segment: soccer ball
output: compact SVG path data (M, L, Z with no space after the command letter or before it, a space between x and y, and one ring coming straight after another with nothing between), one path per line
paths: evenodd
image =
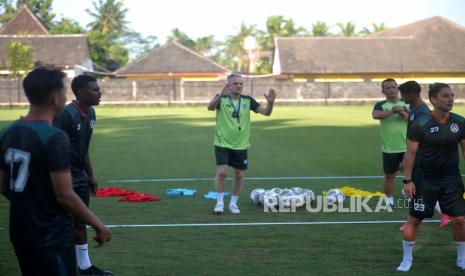
M328 203L331 203L342 204L344 200L344 196L342 192L338 189L332 189L328 191L327 198Z
M270 190L264 194L264 204L265 206L269 206L278 207L279 203L279 195L272 190Z
M254 189L250 194L250 198L252 202L252 203L256 205L260 203L260 196L265 193L265 190L263 189ZM262 203L263 201L263 195L262 197Z
M281 196L285 196L293 194L291 193L293 192L289 189L282 189L280 193L278 194Z
M291 202L295 203L296 207L301 207L305 205L305 199L303 195L304 194L295 194L291 195Z
M303 189L303 190L302 194L306 201L307 199L311 202L308 203L310 203L316 199L315 193L312 190L308 189Z
M301 194L303 193L303 189L299 187L295 187L291 188L292 191L297 194Z

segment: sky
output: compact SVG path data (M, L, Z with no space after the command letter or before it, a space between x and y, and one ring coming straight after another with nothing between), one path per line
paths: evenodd
M216 39L223 40L226 36L236 34L242 21L248 25L255 24L264 31L267 17L271 15L282 15L295 21L296 25L311 29L311 24L319 20L325 22L329 25L334 25L338 22L346 22L351 21L356 24L356 29L360 30L364 27L371 27L371 23L384 23L390 28L396 27L434 16L442 16L465 27L465 1L461 0L321 0L254 0L236 0L232 1L216 0L170 0L166 1L154 0L123 0L124 5L128 10L126 20L130 22L129 28L145 36L152 35L157 37L157 43L163 44L173 28L178 28L194 39L203 36L214 35ZM53 0L53 12L59 17L64 16L78 21L83 27L93 20L86 12L86 8L93 10L92 0ZM330 29L333 33L337 33L339 29L335 27Z

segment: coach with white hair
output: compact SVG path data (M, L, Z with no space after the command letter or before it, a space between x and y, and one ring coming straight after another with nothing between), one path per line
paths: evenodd
M227 78L227 83L221 93L217 94L208 104L208 110L216 110L216 124L214 138L215 153L217 168L216 172L215 185L217 196L217 202L214 208L214 213L221 214L224 212L224 199L225 182L228 166L234 167L233 186L231 200L228 210L233 214L239 214L240 211L237 205L237 201L243 184L244 173L248 166L247 154L247 150L250 146L250 110L267 116L271 115L276 95L275 89L270 89L268 94L264 94L267 103L266 107L261 106L254 98L246 95L242 95L243 89L243 76L237 73L232 73Z

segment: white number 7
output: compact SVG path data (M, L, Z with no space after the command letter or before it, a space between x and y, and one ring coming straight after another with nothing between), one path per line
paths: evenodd
M10 164L10 189L19 192L23 192L29 176L30 153L25 151L20 150L11 148L8 148L5 155L5 163ZM20 163L16 179L13 179L13 175L15 163Z

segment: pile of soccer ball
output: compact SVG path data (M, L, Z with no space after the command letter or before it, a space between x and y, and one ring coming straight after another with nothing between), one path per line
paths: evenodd
M310 205L316 198L315 194L312 190L295 187L290 189L272 188L271 190L259 189L255 189L251 191L250 196L251 202L256 205L261 204L268 206L278 207L280 205L287 208L292 207L296 207L296 208L304 206L306 203ZM328 203L337 204L343 203L344 199L344 194L338 189L330 189L325 197Z
M281 201L282 206L287 208L295 206L296 207L300 207L304 206L307 201L310 205L312 200L315 200L315 194L312 190L308 189L304 189L297 187L289 189L273 188L271 190L259 189L255 189L251 192L250 196L252 203L256 205L260 204L264 204L264 205L277 207Z

